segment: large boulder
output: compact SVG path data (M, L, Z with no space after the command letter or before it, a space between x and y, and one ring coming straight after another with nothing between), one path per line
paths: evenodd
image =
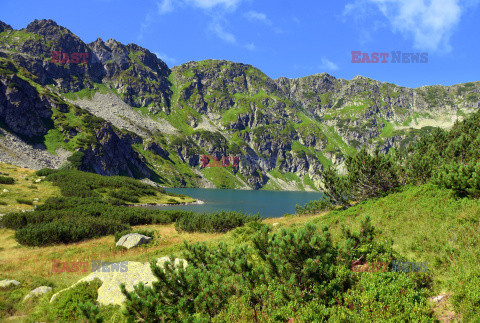
M137 246L143 244L148 244L152 239L153 238L137 233L131 233L121 237L116 244L117 246L121 246L126 248L129 249Z
M103 268L94 272L83 278L70 287L59 292L53 295L50 301L51 302L61 293L68 289L72 288L82 282L92 281L96 278L98 278L102 281L102 285L98 290L98 296L97 301L103 305L120 305L125 301L125 297L122 293L119 286L122 283L124 283L127 291L133 291L133 286L138 285L141 281L147 286L152 287L152 282L157 280L156 279L152 272L149 263L144 263L129 261L113 264L108 265L108 271ZM169 257L157 258L157 266L164 268L163 267L164 263L169 260ZM182 260L184 268L187 266L187 261L177 258L175 260L175 266L179 266ZM120 270L112 271L113 267L120 268Z
M33 297L37 297L48 293L52 291L52 288L48 286L41 286L33 290L28 294L25 296L24 301L25 301Z
M21 283L15 280L13 280L7 279L5 280L0 281L0 288L8 288L12 286L17 286Z

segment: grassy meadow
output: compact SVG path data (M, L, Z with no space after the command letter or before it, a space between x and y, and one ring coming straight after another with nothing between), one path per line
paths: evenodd
M41 205L47 198L60 195L60 191L59 187L55 186L50 182L44 180L45 176L37 176L34 170L19 167L4 163L0 163L0 176L9 177L14 179L14 184L0 184L0 214L22 210L29 210L33 209L35 205Z
M458 198L452 191L429 184L421 186L406 186L388 196L360 203L346 210L338 210L303 216L292 215L262 220L276 233L285 228L296 229L309 222L318 226L318 232L323 225L328 226L333 240L340 240L342 224L357 231L362 220L369 215L381 241L392 241L394 250L403 256L405 261L428 262L428 274L432 280L429 296L447 295L439 304L428 301L433 321L474 321L480 317L479 305L480 299L480 270L479 266L480 240L478 236L480 213L480 201L476 199ZM52 286L55 292L70 285L87 274L77 273L52 273L52 260L63 261L89 261L93 260L114 261L128 260L146 262L152 258L171 255L180 256L184 248L183 242L205 242L212 247L222 242L232 247L246 242L241 237L242 227L227 233L199 233L177 232L173 224L161 225L135 226L134 229L147 228L157 231L153 243L129 250L115 248L113 235L75 243L41 247L27 247L19 245L14 239L14 230L0 228L0 279L15 279L23 283L18 287L0 292L1 317L18 316L22 321L48 312L45 306L48 295L29 303L24 303L20 300L31 290L42 285ZM373 277L381 273L365 273L357 274ZM239 317L239 321L248 321L247 317ZM394 273L398 275L414 275L406 273Z

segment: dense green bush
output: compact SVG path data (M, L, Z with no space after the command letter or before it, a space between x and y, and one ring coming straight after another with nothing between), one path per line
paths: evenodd
M392 249L393 241L389 240L381 241L376 241L375 237L377 233L372 225L370 217L366 216L365 220L360 222L360 229L358 233L354 232L342 225L342 233L343 243L338 245L339 262L343 263L346 267L351 268L353 263L358 265L379 261L389 263L391 259L395 259L400 260L402 257Z
M266 229L264 230L270 231L269 226L260 221L252 221L247 223L243 226L237 228L232 231L232 235L236 242L240 242L238 243L249 241L256 234L262 230Z
M2 225L7 228L12 229L16 229L26 225L26 221L24 216L22 215L28 212L20 212L18 213L9 213L5 214L2 218Z
M445 164L437 168L432 175L432 181L439 186L454 190L459 196L465 196L480 197L480 161L466 165L450 164Z
M340 302L343 306L335 306L329 312L323 309L319 309L317 304L309 304L313 305L306 311L302 315L306 321L312 321L309 319L319 320L319 316L325 318L335 319L336 321L349 322L435 322L433 314L427 300L430 293L430 280L427 275L419 274L404 275L393 272L367 272L357 275L354 287L342 295Z
M44 204L37 206L36 211L60 210L65 209L72 209L77 207L81 207L83 205L90 205L94 206L99 205L104 205L108 204L99 197L88 198L74 197L66 197L62 196L60 197L50 197L46 200Z
M81 306L85 303L95 303L98 296L97 290L102 284L100 279L96 278L95 280L88 282L82 282L77 285L76 286L61 293L55 298L51 305L51 310L56 321L71 322L81 321L83 317Z
M18 202L16 203L28 205L33 205L33 200L28 199L24 198L19 198L15 200Z
M161 224L169 224L186 215L191 215L192 212L179 210L161 210L113 205L99 197L82 198L78 197L52 197L47 199L43 205L39 206L32 212L14 212L5 214L1 222L5 227L16 230L17 241L22 244L35 245L40 245L63 242L67 243L110 234L129 229L130 225ZM113 230L106 230L111 224ZM90 229L84 223L90 223Z
M209 247L205 244L185 244L186 250L182 256L188 263L187 267L175 266L173 258L164 265L164 270L156 266L155 260L151 260L151 268L159 281L150 288L141 283L131 292L126 291L122 283L121 288L127 299L125 313L129 321L159 322L168 321L250 321L254 322L295 320L306 322L335 320L352 321L433 321L433 316L427 300L431 285L427 274L371 273L354 273L344 261L345 250L362 248L368 245L381 246L374 238L375 232L367 219L363 225L368 233L350 233L349 236L359 238L358 245L352 245L346 242L340 247L331 240L327 227L319 231L312 223L297 229L282 230L272 234L266 226L260 226L249 244L238 245L230 248L223 244ZM364 249L368 259L383 259L390 256L391 249L374 249ZM95 305L90 305L86 315L92 319L98 311ZM373 307L365 307L366 301Z
M154 195L158 192L163 194L167 194L163 188L156 188L129 177L119 176L103 176L96 174L73 170L65 170L53 173L47 176L46 180L52 181L56 185L60 187L62 195L68 197L78 197L83 198L100 197L100 193L106 191L115 192L108 195L114 198L125 201L147 195Z
M131 195L130 191L121 189L117 191L110 191L109 194L112 197L119 200L127 201L133 203L138 203L139 201L138 197L134 196Z
M67 158L67 159L71 164L72 166L76 168L81 166L82 164L82 160L85 154L83 152L79 151L75 151L72 155ZM94 136L90 135L87 140L83 139L78 141L79 145L84 144L94 143L96 140Z
M405 153L399 156L399 162L401 166L400 171L401 176L404 177L406 182L414 184L423 184L430 180L443 187L451 189L461 196L467 196L480 197L480 149L480 111L478 111L461 122L456 122L454 126L448 131L440 129L436 129L429 134L423 136L415 143L409 146Z
M332 167L327 167L322 174L326 193L333 203L347 207L351 206L350 201L362 201L372 197L384 196L400 185L408 184L421 185L430 181L442 187L454 190L461 197L480 197L480 133L480 110L464 120L457 123L448 131L437 128L424 135L401 151L392 150L388 155L375 154L371 155L364 149L351 156L346 157L345 164L347 171L347 175L341 175Z
M114 220L108 219L89 217L84 217L80 218L74 217L65 217L49 222L44 222L35 224L31 223L15 231L15 238L20 244L32 246L39 246L62 243L70 243L79 241L90 238L113 234L116 232L130 229L129 225Z
M83 119L84 123L88 124L91 127L96 128L100 128L106 121L103 119L93 115L88 114L84 115L82 119Z
M387 194L400 185L396 163L391 156L382 155L376 152L371 156L364 148L353 155L346 157L345 164L347 171L347 175L341 175L331 166L326 168L322 174L325 187L325 193L332 202L348 207L350 206L348 201L362 201L374 197L380 197Z
M295 207L296 213L296 214L303 215L308 215L332 209L332 204L329 198L320 198L322 199L310 201L303 206L303 207L297 204Z
M66 198L51 198L43 205L39 206L32 212L23 212L7 213L3 218L3 222L6 227L12 229L18 229L30 224L34 224L53 221L57 219L74 217L78 218L87 217L93 217L114 220L126 224L133 225L156 224L167 224L172 223L184 215L190 215L192 212L179 210L155 210L143 208L138 208L108 205L107 203L93 199L89 199L91 203L83 203L75 204L76 201L83 201L76 198Z
M223 211L210 214L204 213L186 213L177 219L175 223L175 227L177 231L196 232L207 232L211 233L226 232L235 228L243 225L248 222L252 221L259 220L259 216L246 215L241 212L228 212Z
M51 174L56 173L58 170L47 168L43 168L43 169L36 171L36 175L39 176L47 176Z
M9 184L14 184L15 181L14 178L10 177L2 176L0 176L0 184L6 184L11 185Z

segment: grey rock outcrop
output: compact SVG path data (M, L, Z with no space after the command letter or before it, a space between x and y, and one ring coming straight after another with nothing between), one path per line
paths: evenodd
M142 139L138 136L130 133L125 134L115 131L109 124L105 124L100 128L95 131L95 135L98 145L93 145L84 151L84 155L80 169L87 171L93 170L95 173L103 175L124 175L139 178L149 177L152 175L151 170L146 166L144 158L132 148L132 144L141 143Z
M0 288L8 288L13 286L17 286L21 284L19 283L21 282L14 280L7 279L5 280L0 281Z
M131 233L121 237L116 244L116 246L120 246L129 249L143 244L147 244L151 242L152 238L138 233Z
M52 291L52 288L48 286L41 286L33 290L28 294L25 296L24 301L29 300L27 299L38 297L44 294L46 294Z
M14 75L0 75L0 120L10 129L14 132L28 137L32 137L46 134L47 130L46 122L52 115L51 106L57 106L53 100L49 97L40 95L36 89L26 81Z

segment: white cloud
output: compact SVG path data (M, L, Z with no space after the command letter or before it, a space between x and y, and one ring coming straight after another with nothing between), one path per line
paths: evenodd
M233 34L226 31L224 29L222 25L219 21L213 20L209 26L209 30L215 34L216 36L225 41L229 43L236 43L236 38Z
M271 25L272 23L270 19L263 13L254 11L248 11L244 16L250 21L258 21L263 23L267 25Z
M158 11L160 15L163 14L165 14L173 11L174 7L173 4L173 0L162 0L158 2L157 3Z
M141 25L139 39L142 39L145 32L150 29L151 25L162 15L169 13L177 9L183 9L187 7L197 8L203 10L205 15L209 16L211 21L207 28L207 31L211 32L221 39L229 43L236 43L236 39L235 35L225 29L225 22L227 21L224 17L226 14L234 12L243 0L157 0L156 3L157 7L157 11L148 12Z
M460 18L466 6L470 6L478 4L478 0L356 0L355 2L347 4L344 9L344 15L365 16L372 13L372 6L375 12L380 12L389 22L394 32L399 32L409 38L413 38L414 47L420 50L437 50L448 51L451 49L449 43L450 38L456 27L460 22ZM367 22L372 24L371 20Z
M256 47L254 43L248 43L250 44L246 44L245 47L247 49L251 51L253 51L257 48Z
M219 6L229 9L235 10L238 5L242 0L185 0L186 3L191 4L197 7L204 9L210 9Z
M319 69L326 70L335 71L333 70L338 70L338 66L336 64L324 57L322 57L321 60L321 64L319 67Z
M180 7L185 7L189 6L202 9L207 10L215 8L220 8L231 11L234 11L242 0L160 0L156 2L158 10L158 12L160 15L172 12L175 8Z
M147 13L143 22L141 23L140 28L140 32L138 36L138 39L143 39L144 34L150 27L154 21L154 17L153 17L152 13Z

